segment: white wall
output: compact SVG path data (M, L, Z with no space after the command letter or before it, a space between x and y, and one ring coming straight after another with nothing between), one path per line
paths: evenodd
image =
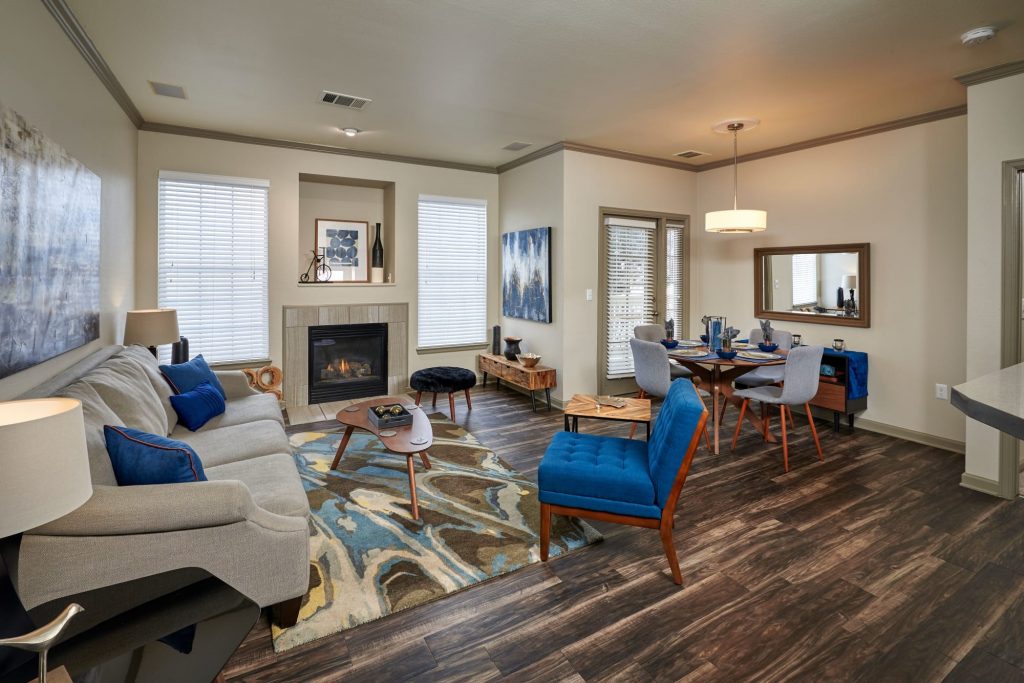
M500 233L507 233L530 228L550 226L552 230L551 258L552 322L549 324L501 316L502 336L522 336L525 345L531 352L541 354L543 364L561 370L563 366L563 318L565 314L564 281L565 235L563 178L564 170L564 152L558 152L503 173L499 177L500 211ZM551 393L556 397L561 397L561 386ZM500 309L501 284L499 280L499 315Z
M806 323L779 323L777 327L802 334L806 343L830 344L833 337L845 338L848 348L870 353L870 394L865 419L959 442L964 440L964 416L946 402L933 399L935 383L956 384L965 378L965 345L961 331L966 323L966 118L958 117L741 164L739 174L741 207L768 210L768 231L762 235L735 236L703 234L703 213L697 217L703 287L694 317L704 312L727 315L730 323L744 330L754 327L752 251L756 247L871 242L871 328L861 329ZM727 167L698 174L700 212L726 207L732 202L732 171Z
M967 196L968 206L967 265L966 374L969 380L1000 369L1001 308L1002 165L1004 161L1024 158L1024 74L968 87L967 158ZM991 480L998 480L998 431L969 419L967 427L966 473Z
M98 175L102 182L100 321L100 339L0 381L0 400L13 398L97 349L120 339L125 311L133 307L133 263L136 142L136 130L41 3L36 0L13 0L4 4L3 19L0 23L0 99Z
M280 366L283 358L282 305L312 305L346 303L408 303L410 307L410 372L426 366L453 365L475 368L477 350L418 355L415 348L417 322L417 201L420 194L487 199L490 246L488 257L489 321L497 321L500 314L500 275L498 225L498 175L472 172L321 153L147 132L141 132L139 138L136 264L136 297L140 306L155 305L157 296L156 261L157 233L157 180L160 169L270 179L269 199L270 253L269 270L270 336L271 359ZM395 239L384 247L395 252L395 284L391 286L354 285L334 286L297 284L301 263L299 231L313 231L313 224L300 218L300 173L395 182Z

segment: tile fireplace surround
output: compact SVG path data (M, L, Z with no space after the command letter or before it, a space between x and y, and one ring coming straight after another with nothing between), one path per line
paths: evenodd
M381 322L388 324L388 393L394 394L408 388L408 304L362 304L358 305L283 306L284 334L284 371L283 394L287 406L308 406L308 329L312 326Z

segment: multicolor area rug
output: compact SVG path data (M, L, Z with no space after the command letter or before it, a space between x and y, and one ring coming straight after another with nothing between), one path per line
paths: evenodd
M290 436L295 457L309 500L311 512L311 586L295 626L283 630L273 626L273 645L277 652L419 605L539 561L539 504L537 488L460 427L438 413L431 416L435 442L429 452L432 470L426 470L416 460L416 474L421 520L411 518L406 457L389 454L372 434L355 432L336 472L329 469L342 434L334 432L304 432ZM554 517L550 551L553 557L600 540L600 533L581 521Z

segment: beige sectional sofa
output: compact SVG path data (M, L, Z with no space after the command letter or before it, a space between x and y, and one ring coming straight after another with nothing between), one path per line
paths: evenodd
M23 397L64 396L82 400L94 492L87 504L66 516L23 535L16 577L17 590L27 608L64 596L174 569L196 567L206 570L262 606L284 603L296 607L309 582L308 501L292 458L276 397L252 391L241 372L217 372L227 394L226 411L193 433L179 424L170 403L171 390L159 373L156 360L145 348L115 346L102 349ZM102 427L107 424L126 426L184 441L193 447L202 460L209 482L118 487L105 446Z

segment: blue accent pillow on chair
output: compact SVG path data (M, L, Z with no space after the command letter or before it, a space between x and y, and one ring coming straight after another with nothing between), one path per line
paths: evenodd
M190 391L202 383L206 382L212 385L221 395L226 400L226 394L220 382L201 354L185 363L163 365L159 366L160 371L175 393L180 394Z
M198 430L212 418L225 412L226 406L223 396L208 382L202 382L193 389L170 397L171 404L178 416L180 423L193 432Z
M115 427L107 425L103 428L107 448L118 485L124 486L207 481L201 460L194 450L185 443L125 427Z

